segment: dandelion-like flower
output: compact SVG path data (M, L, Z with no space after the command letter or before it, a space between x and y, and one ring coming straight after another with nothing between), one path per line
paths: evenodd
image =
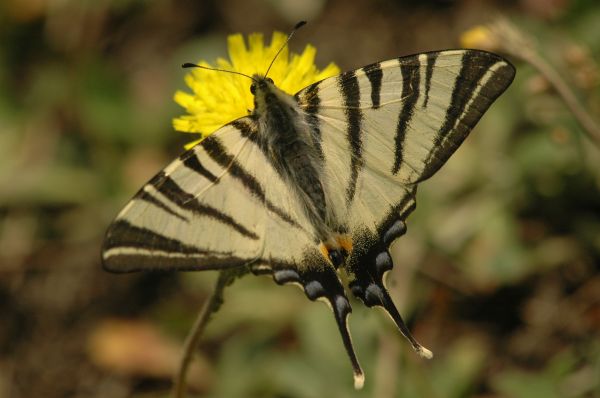
M173 99L189 113L173 119L174 129L183 132L200 134L200 138L186 145L186 149L191 147L225 124L245 115L254 108L253 97L249 89L251 83L250 79L239 75L196 68L186 75L185 81L192 93L177 91ZM215 67L202 60L198 65L239 72L251 76L255 74L264 74L275 56L278 50L284 46L269 72L269 76L280 89L292 95L308 85L339 73L338 66L332 63L320 71L314 63L316 48L308 44L301 54L290 53L286 43L287 35L274 31L270 45L265 45L263 35L259 33L249 34L247 47L242 34L229 35L228 40L229 60L218 58Z
M478 25L462 33L460 40L462 47L467 48L474 48L485 49L491 51L498 47L495 36L488 26Z

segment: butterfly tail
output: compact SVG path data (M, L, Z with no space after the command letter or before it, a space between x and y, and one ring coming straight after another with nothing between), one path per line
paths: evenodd
M433 357L432 352L417 342L410 332L393 302L384 284L385 274L393 268L393 261L388 249L391 243L406 232L406 225L402 220L390 220L378 238L374 233L366 231L355 239L365 242L363 250L356 250L349 260L348 270L351 278L349 286L354 296L360 300L368 307L380 306L389 314L400 331L420 356L428 359Z
M309 262L318 265L308 268L287 267L277 268L273 270L273 278L275 282L281 285L291 283L300 285L303 289L306 295L311 301L320 300L324 300L333 312L335 319L343 341L344 347L350 360L353 369L354 385L355 389L362 389L364 382L364 373L359 363L353 347L351 336L348 327L348 317L352 310L348 299L345 294L343 286L340 281L336 272L331 265L325 263L320 254L316 254Z

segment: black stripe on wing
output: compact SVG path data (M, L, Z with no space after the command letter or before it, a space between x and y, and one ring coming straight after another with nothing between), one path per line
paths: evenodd
M219 181L218 177L216 176L202 165L198 157L193 149L192 149L183 153L179 158L186 167L194 171L203 177L207 179L213 183L218 183Z
M234 268L252 264L261 260L254 258L244 258L236 256L231 252L216 252L186 244L179 240L166 237L149 229L135 226L122 218L112 223L107 232L102 252L102 264L104 269L111 272L123 273L139 271L160 270L168 271L217 270L225 268Z
M164 172L160 172L157 176L150 181L148 185L152 185L162 194L173 203L182 209L189 211L199 216L204 216L215 220L230 227L240 234L246 237L254 240L258 240L259 236L234 220L231 216L216 208L199 202L195 196L185 191L170 177L165 175Z
M515 75L515 68L507 61L497 55L481 51L467 50L463 56L461 68L454 85L451 97L451 101L447 109L443 124L440 129L432 150L425 162L425 168L417 182L424 180L430 177L441 167L464 140L489 107L506 89L511 83ZM488 80L484 82L482 80L488 73L492 73ZM491 72L491 68L498 65L496 70Z
M491 57L488 53L470 52L465 52L462 61L461 69L455 82L449 106L447 109L444 123L440 129L438 139L440 141L448 135L455 127L459 118L463 115L466 110L467 104L471 99L474 92L481 80L491 67L499 61L497 57ZM476 123L476 119L473 123L467 123L467 127ZM473 102L478 103L478 99L476 97ZM492 101L484 101L489 103Z
M119 219L112 223L107 232L103 250L104 253L110 249L121 248L129 248L162 251L171 253L192 254L208 254L206 250L185 244L179 240L166 237L149 229L135 226L123 219Z
M324 159L321 141L320 119L319 119L318 114L320 106L319 87L319 81L307 87L303 92L302 99L297 93L295 97L300 106L304 108L305 114L305 120L309 127L312 134L313 142L320 158Z
M188 218L182 215L177 213L167 206L162 202L147 192L142 188L134 197L133 199L142 200L146 202L150 203L164 211L174 217L184 222L189 222Z
M210 136L199 143L213 160L222 167L227 170L230 176L240 181L249 192L260 200L271 211L290 225L298 228L302 228L291 216L266 198L265 190L257 179L248 172L226 149L218 138L214 136Z
M434 66L436 61L439 54L438 52L431 52L426 54L427 58L426 70L425 79L425 96L422 107L426 108L429 100L429 92L431 88L431 81L434 70Z
M259 140L256 121L254 120L252 116L248 116L236 120L230 123L230 125L236 128L239 132L242 137L249 139L256 144L258 144L258 138ZM253 122L248 122L251 120Z
M104 269L110 272L117 273L125 273L143 271L193 271L218 270L242 267L252 263L256 260L255 259L232 256L223 257L219 255L195 255L177 256L169 255L166 253L154 252L150 255L141 253L137 254L133 253L114 256L103 262Z
M420 74L420 63L417 55L405 57L399 59L402 78L402 93L401 91L402 107L398 119L395 136L395 157L391 172L394 174L398 173L403 160L404 142L406 135L406 130L414 114L416 104L419 96Z
M338 80L343 99L344 110L347 120L347 137L349 142L351 154L351 163L350 165L351 173L346 190L346 198L348 204L354 199L359 171L363 166L362 141L361 137L362 121L363 116L360 107L360 89L357 77L354 71L349 71L340 75Z
M379 62L363 67L362 69L365 73L370 83L371 87L371 94L372 108L377 110L380 106L381 93L383 73Z

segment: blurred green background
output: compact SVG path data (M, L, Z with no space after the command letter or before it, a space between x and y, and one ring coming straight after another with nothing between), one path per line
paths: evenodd
M185 1L4 0L0 5L0 397L167 397L184 338L216 278L213 272L115 275L102 272L98 255L106 226L137 189L179 152L190 137L173 132L171 119L183 113L171 99L177 89L185 89L180 64L225 55L227 33L287 31L300 19L309 20L290 45L297 52L309 42L317 47L320 68L334 60L344 71L380 60L421 51L458 47L461 34L474 26L490 22L499 12L536 39L544 57L556 67L594 119L600 120L600 6L596 0L431 1L255 0ZM485 116L466 143L437 175L420 186L417 209L408 220L409 232L393 248L396 266L388 280L395 301L417 338L436 354L432 361L420 360L382 312L367 310L356 301L350 321L356 349L367 376L364 390L353 391L351 370L331 314L325 305L309 302L298 288L276 286L268 277L246 277L226 290L225 304L209 326L190 379L191 395L211 397L600 397L600 149L585 134L546 80L527 64L511 57L518 70L515 82Z

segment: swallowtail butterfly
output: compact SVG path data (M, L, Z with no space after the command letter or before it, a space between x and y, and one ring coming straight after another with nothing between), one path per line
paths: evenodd
M337 272L347 273L349 290L368 307L382 306L418 353L425 357L432 357L410 334L384 285L384 275L394 267L389 251L390 244L406 232L405 218L414 210L417 184L432 176L456 150L495 99L507 89L516 73L514 67L499 55L477 50L450 50L422 53L379 62L314 83L292 96L280 90L269 77L253 75L248 87L254 96L255 108L251 113L224 126L181 155L147 183L118 215L107 231L102 254L104 269L114 272L153 270L219 270L243 267L256 274L270 274L277 284L300 284L309 300L323 299L331 307L354 371L356 387L362 387L364 376L353 349L347 325L351 306Z

